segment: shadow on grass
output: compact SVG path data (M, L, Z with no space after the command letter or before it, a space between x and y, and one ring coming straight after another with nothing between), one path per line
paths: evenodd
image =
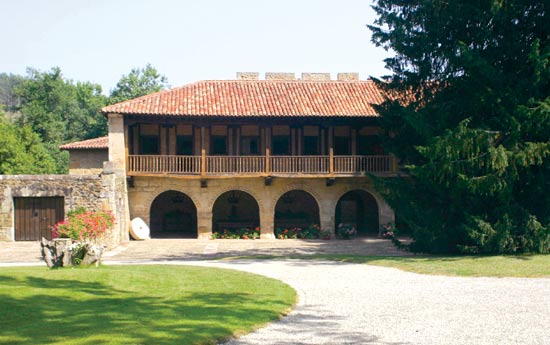
M96 343L179 344L212 343L230 337L241 323L246 329L258 323L264 323L279 317L278 313L263 307L264 304L278 304L285 305L285 302L258 295L253 295L257 302L247 308L243 302L253 297L247 292L210 293L206 292L180 293L150 296L146 294L139 296L130 291L117 290L107 284L74 280L47 279L27 276L21 279L15 279L1 275L0 304L2 306L0 340L2 344L55 343L90 344ZM14 289L24 289L26 293L17 293Z

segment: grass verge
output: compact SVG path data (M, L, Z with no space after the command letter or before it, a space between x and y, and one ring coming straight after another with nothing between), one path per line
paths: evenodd
M394 256L371 256L328 254L317 254L315 255L280 256L268 256L234 257L225 259L243 259L247 258L264 259L294 259L317 260L329 260L358 263L397 268L406 271L423 274L457 276L480 277L514 277L537 278L550 278L550 255L491 256L408 256L404 257Z
M277 280L233 270L184 266L105 266L98 268L66 269L51 270L37 267L0 268L0 304L2 308L0 315L0 344L27 344L32 343L69 344L212 344L232 336L246 333L280 317L289 311L296 301L296 292L287 285Z

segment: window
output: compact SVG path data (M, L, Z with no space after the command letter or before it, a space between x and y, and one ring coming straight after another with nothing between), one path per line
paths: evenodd
M376 135L359 135L357 138L357 155L386 155L382 146L380 138Z
M178 135L176 139L176 154L179 155L193 155L193 137L188 135Z
M303 154L306 155L318 155L320 154L319 149L319 137L317 136L304 136L304 141Z
M275 135L273 136L272 137L272 154L275 155L290 155L290 137L287 135Z
M259 143L259 137L257 136L242 136L241 138L240 147L241 155L258 155L260 150Z
M156 155L160 154L159 136L143 135L141 136L140 137L140 154L147 155Z
M334 139L334 154L337 155L351 155L350 139L349 137L339 136L335 136Z
M227 155L228 151L227 150L227 137L225 136L212 136L211 139L211 148L210 150L212 155Z

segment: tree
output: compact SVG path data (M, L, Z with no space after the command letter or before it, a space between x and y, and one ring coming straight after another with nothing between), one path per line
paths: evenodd
M380 123L386 132L385 147L399 158L405 169L405 175L394 179L376 179L377 186L400 218L412 230L413 250L431 252L516 253L521 252L550 252L550 9L547 2L521 0L463 1L424 1L378 0L373 7L379 16L371 28L374 44L395 51L395 56L384 60L394 75L377 83L388 95L387 100L377 108L381 116Z
M160 91L168 87L167 78L159 73L151 64L147 64L144 68L133 68L128 75L123 75L111 93L109 100L109 104L113 104L135 98L152 93Z
M37 134L33 132L31 128L27 126L21 127L16 126L8 121L5 117L2 111L0 111L0 174L35 174L48 173L55 170L55 161L50 155Z
M4 105L6 111L11 112L15 111L19 105L19 99L16 95L14 91L17 86L24 80L24 77L19 75L0 73L0 105Z
M101 89L99 85L87 82L74 84L69 80L64 80L60 68L56 67L47 72L43 72L33 69L28 69L26 78L16 87L15 91L20 101L18 124L22 126L29 126L40 138L57 162L57 168L51 172L64 173L68 168L68 152L61 152L58 147L65 142L82 140L104 135L107 131L106 120L99 110L106 104L106 98L101 93Z

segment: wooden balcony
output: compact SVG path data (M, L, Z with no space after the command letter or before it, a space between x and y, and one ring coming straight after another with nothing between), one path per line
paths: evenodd
M372 156L360 156L356 155L344 156L216 156L135 155L128 155L127 174L131 176L160 176L165 175L211 177L267 176L286 176L328 177L335 176L361 176L367 173L384 174L390 174L395 172L395 165L394 158L388 155Z

